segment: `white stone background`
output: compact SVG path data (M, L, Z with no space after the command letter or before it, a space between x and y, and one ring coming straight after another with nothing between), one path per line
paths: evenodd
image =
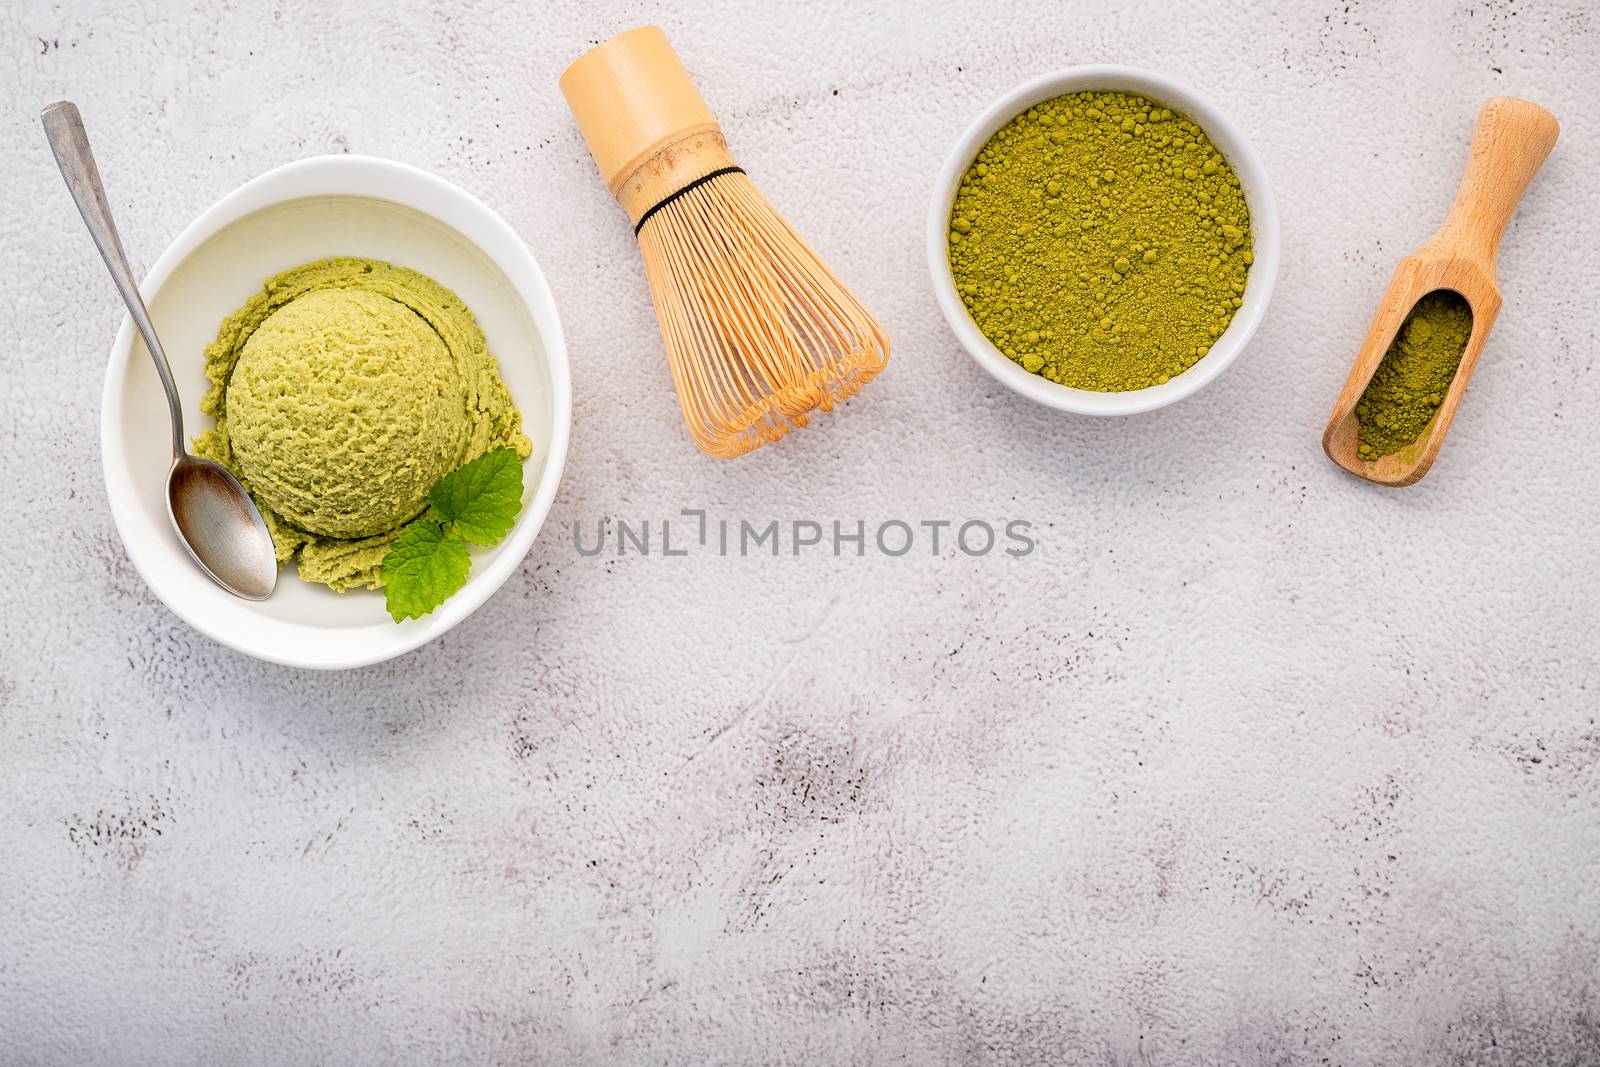
M21 0L0 14L5 130L0 237L5 564L0 596L0 1063L761 1062L1204 1064L1592 1064L1600 1062L1600 373L1599 10L1527 0L1193 4L814 3L116 2ZM95 439L103 363L122 311L60 184L35 119L58 96L82 104L128 248L146 266L196 213L250 177L302 155L349 151L403 159L460 183L503 213L539 255L558 299L574 366L572 456L547 530L503 591L447 637L388 665L333 675L257 663L196 635L153 598L127 562L106 509ZM1268 319L1240 363L1201 396L1150 416L1104 422L1054 415L994 385L952 341L927 286L922 224L933 175L957 134L996 95L1037 72L1097 60L1149 66L1200 87L1237 121L1265 160L1283 218L1284 268ZM878 312L895 340L890 369L839 416L732 465L700 458L681 430L629 228L599 182L554 83L587 44L647 20L664 23L758 182ZM1525 94L1558 113L1564 136L1507 231L1501 261L1505 307L1440 461L1419 487L1386 492L1343 475L1320 454L1319 433L1396 257L1428 236L1453 197L1477 105L1495 93ZM572 523L668 516L695 505L732 517L1034 520L1041 546L1031 558L580 558Z

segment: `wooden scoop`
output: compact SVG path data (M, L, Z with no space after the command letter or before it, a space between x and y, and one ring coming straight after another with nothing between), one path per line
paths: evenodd
M1496 258L1499 242L1512 212L1558 138L1560 125L1552 114L1530 101L1498 96L1485 103L1479 114L1466 170L1456 201L1442 227L1426 244L1400 261L1323 435L1324 450L1335 463L1358 476L1385 486L1404 487L1422 479L1437 455L1502 302L1496 283ZM1472 323L1467 346L1442 404L1417 441L1396 452L1370 461L1360 458L1356 406L1408 313L1424 295L1441 288L1457 291L1471 307Z

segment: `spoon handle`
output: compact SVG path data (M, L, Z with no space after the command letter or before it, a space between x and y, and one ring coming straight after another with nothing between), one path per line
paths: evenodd
M1530 101L1512 97L1494 97L1484 104L1477 120L1466 170L1453 208L1433 244L1481 259L1492 269L1501 237L1517 204L1559 137L1559 123L1549 111Z
M60 101L48 105L42 110L41 120L57 163L81 215L154 362L167 398L171 419L175 460L185 453L181 405L169 365L126 258L106 197L78 108L72 102Z

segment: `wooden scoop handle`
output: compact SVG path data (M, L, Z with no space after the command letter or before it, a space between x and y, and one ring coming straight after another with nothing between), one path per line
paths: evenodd
M1527 100L1503 96L1489 99L1480 111L1462 184L1447 220L1431 244L1440 249L1480 260L1492 269L1502 233L1524 192L1557 141L1560 123L1549 111Z

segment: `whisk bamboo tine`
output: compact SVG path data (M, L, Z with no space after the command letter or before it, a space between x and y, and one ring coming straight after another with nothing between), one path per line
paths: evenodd
M794 427L807 425L814 410L829 411L873 379L889 358L889 339L877 321L757 189L729 155L720 128L659 28L645 27L624 33L580 57L561 77L561 86L605 181L633 221L684 422L698 447L712 456L731 458L780 439Z

